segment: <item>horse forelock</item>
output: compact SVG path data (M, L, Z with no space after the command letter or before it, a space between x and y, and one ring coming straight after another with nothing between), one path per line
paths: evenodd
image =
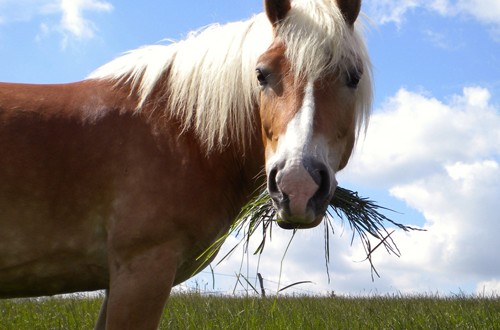
M371 104L371 66L358 26L354 31L345 22L340 12L331 0L295 0L287 18L281 21L273 35L272 27L264 14L257 15L246 21L231 23L221 26L216 24L189 34L185 40L165 45L148 46L131 51L103 66L90 75L88 79L113 79L117 85L129 83L138 100L137 111L141 111L145 104L163 104L151 98L168 99L166 109L155 109L175 118L182 123L184 130L193 129L208 151L223 147L231 142L238 142L243 148L258 127L254 116L260 90L255 75L256 60L271 44L274 36L283 39L293 71L319 78L323 72L331 67L346 68L362 65L363 78L358 89L358 102L357 117L358 129L367 124ZM154 92L163 79L168 79L165 90L158 93Z

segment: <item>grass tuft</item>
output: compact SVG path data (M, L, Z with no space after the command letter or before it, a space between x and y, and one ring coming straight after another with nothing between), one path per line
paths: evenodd
M389 253L400 256L400 252L391 236L394 230L389 231L386 226L391 225L404 231L423 230L396 222L382 213L384 211L395 212L376 203L368 198L360 197L358 193L341 187L337 187L324 220L325 232L325 258L326 270L329 278L328 264L330 259L329 252L329 245L330 233L334 234L332 223L335 215L343 221L347 221L353 233L351 243L358 237L361 241L366 253L366 260L370 263L372 274L372 280L374 274L379 275L371 260L372 253L381 246ZM219 250L224 242L230 235L241 236L240 240L227 254L223 256L219 263L226 259L240 244L244 244L244 252L248 253L249 240L256 232L261 231L262 235L261 242L253 253L261 254L264 250L268 238L272 236L273 225L279 221L276 210L266 189L263 189L256 197L243 207L237 219L230 228L228 232L211 245L198 259L211 260ZM376 240L374 245L371 239Z

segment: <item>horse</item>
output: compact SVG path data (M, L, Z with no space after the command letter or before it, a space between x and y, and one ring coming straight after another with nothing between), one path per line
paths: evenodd
M278 225L285 229L313 228L320 223L337 186L336 173L346 166L361 128L366 127L370 113L371 89L371 70L369 58L357 21L361 5L360 0L265 0L263 12L243 21L211 26L190 35L182 41L144 47L124 54L101 67L80 82L47 85L0 83L0 298L43 296L84 291L105 290L105 296L95 329L156 329L171 289L210 263L197 258L230 228L242 208L265 184L279 215Z

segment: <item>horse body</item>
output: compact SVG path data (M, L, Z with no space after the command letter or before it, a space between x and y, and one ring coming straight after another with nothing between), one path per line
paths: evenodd
M242 207L265 182L282 219L278 224L284 228L310 228L320 223L337 184L334 175L346 165L354 144L356 130L367 118L371 91L368 59L363 45L353 25L359 12L359 2L323 0L265 0L266 12L247 21L209 28L179 43L143 48L112 61L81 82L57 85L0 84L0 297L34 296L102 289L106 289L106 295L96 329L155 329L172 286L189 278L208 263L196 258L227 231Z
M69 90L81 90L75 86L37 86L1 84L0 89L0 147L2 151L0 170L0 240L9 243L0 245L0 283L2 296L50 294L83 288L93 289L106 282L106 275L102 276L102 269L106 269L106 257L102 242L105 237L105 224L100 221L108 210L99 209L108 198L109 187L100 177L103 153L90 152L87 142L99 142L98 138L82 128L84 112L70 110L73 118L65 118L64 111L68 111L72 106L68 104ZM91 221L91 226L85 225L85 221Z

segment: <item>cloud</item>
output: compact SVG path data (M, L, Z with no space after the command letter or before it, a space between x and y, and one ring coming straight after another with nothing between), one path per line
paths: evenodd
M391 194L422 214L425 218L424 227L428 232L410 234L396 233L394 237L402 253L402 257L398 260L377 253L375 261L383 271L388 268L388 282L402 292L444 287L457 289L467 285L480 289L484 286L495 290L500 279L500 261L495 254L500 248L500 243L495 236L500 230L500 218L498 214L498 203L500 196L500 109L491 103L491 94L487 89L479 87L466 87L460 95L453 95L443 102L421 92L417 93L402 89L374 114L365 142L361 144L343 179L361 185L365 184L387 188Z
M496 25L497 27L500 26L500 2L496 0L459 0L456 4L456 12L467 14L472 16L481 22Z
M483 24L490 26L495 35L500 36L500 2L496 0L407 0L403 1L395 0L371 0L366 2L366 8L369 16L380 24L395 23L399 28L405 21L406 16L410 12L419 9L421 9L436 13L442 16L452 17L457 16L469 17L474 19Z
M112 11L113 7L111 3L101 0L21 0L17 1L9 0L5 0L0 3L0 21L4 24L19 22L39 21L39 31L37 36L37 40L41 40L54 32L63 36L62 44L64 48L71 39L82 40L88 40L94 38L98 27L87 17L89 13L103 13ZM54 16L58 18L56 21L53 20Z
M448 0L406 0L402 1L394 0L371 0L366 2L366 9L370 17L375 20L380 24L394 23L399 26L405 21L405 16L410 12L419 8L429 9L430 10L435 11L441 14L445 14L448 8Z
M366 2L368 5L368 13L371 18L375 20L380 24L394 23L399 26L401 25L407 12L410 10L418 7L418 1L400 1L383 0L379 1L374 1Z
M108 2L96 0L61 0L60 5L60 10L62 14L60 25L63 30L79 39L88 39L93 38L96 28L93 23L84 17L84 11L105 12L110 12L114 7Z
M493 296L497 296L497 298L500 294L500 280L496 279L492 280L490 280L479 282L476 289L476 293L481 296L488 297Z
M360 144L355 157L355 161L350 163L348 170L351 177L357 176L363 182L386 187L413 181L420 178L431 170L434 173L445 170L443 166L460 162L473 162L500 154L500 117L496 108L490 104L491 94L487 89L476 87L468 87L463 90L463 94L451 96L447 103L425 95L425 93L414 93L402 88L383 105L371 119L370 128L364 142Z
M444 173L436 173L411 183L391 188L391 194L400 199L423 214L427 220L425 226L429 234L417 239L411 238L404 244L407 251L413 255L426 256L421 265L429 267L436 266L434 271L440 270L454 276L468 276L480 278L496 276L500 273L500 262L495 254L500 248L500 244L492 233L500 232L500 225L497 206L500 199L500 165L494 159L469 163L459 162L446 166Z

